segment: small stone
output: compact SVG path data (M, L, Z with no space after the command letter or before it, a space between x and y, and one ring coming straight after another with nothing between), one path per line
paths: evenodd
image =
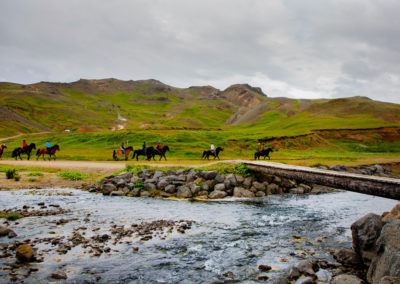
M56 272L51 274L50 277L54 279L58 279L60 280L64 279L64 280L68 279L68 277L66 273L62 271L58 271Z
M259 265L258 268L260 271L268 271L272 269L272 267L268 265Z

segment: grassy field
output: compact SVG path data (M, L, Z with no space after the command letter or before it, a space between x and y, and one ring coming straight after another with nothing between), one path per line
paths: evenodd
M220 155L221 159L253 159L257 140L239 131L189 131L177 130L165 131L149 131L135 132L122 131L116 132L74 133L28 135L5 141L8 147L2 158L10 159L13 148L20 147L23 137L29 143L33 142L39 147L44 147L46 140L50 140L52 145L59 144L61 152L57 152L57 159L70 160L112 161L112 151L118 148L123 140L128 146L132 146L136 149L141 148L141 144L146 141L148 145L156 145L157 141L161 141L163 145L168 145L171 151L167 153L168 161L162 163L184 163L188 161L201 163L201 157L203 150L208 149L211 142L225 149ZM279 144L272 142L265 146L274 146L276 151L270 154L272 160L287 163L308 165L315 163L333 164L338 163L356 163L360 160L397 159L400 155L400 141L380 141L378 136L371 142L348 140L325 140L313 142L313 137L305 136L290 140L283 140ZM33 155L32 159L37 158Z

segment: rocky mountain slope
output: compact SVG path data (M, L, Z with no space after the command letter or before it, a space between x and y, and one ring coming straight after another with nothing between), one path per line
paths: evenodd
M43 82L27 85L11 83L0 83L0 136L3 137L23 133L46 131L62 131L66 129L73 131L103 131L119 129L136 130L169 130L179 129L196 130L241 129L259 132L280 129L293 129L295 134L306 133L314 129L339 128L370 128L400 125L400 105L374 101L364 97L359 97L325 100L297 100L286 98L269 98L261 89L245 84L233 85L224 90L219 90L211 86L195 86L187 88L176 88L162 83L156 80L124 81L113 79L103 79L101 80L81 80L70 83L55 83Z

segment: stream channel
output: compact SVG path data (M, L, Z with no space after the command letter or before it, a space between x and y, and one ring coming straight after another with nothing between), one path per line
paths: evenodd
M48 278L53 271L63 270L68 276L66 283L218 283L233 279L243 283L255 283L258 275L267 275L272 280L292 266L304 259L321 258L334 262L330 252L339 247L351 247L351 236L350 225L369 212L380 214L385 211L390 211L397 202L393 200L343 191L320 195L276 195L252 200L228 199L208 201L171 200L150 198L111 197L73 189L54 189L28 190L0 191L0 210L12 208L19 209L26 205L39 210L38 203L43 202L47 205L58 205L71 212L52 216L23 218L9 224L18 236L12 239L1 238L0 243L40 239L35 246L43 258L43 262L28 264L38 270L25 278L24 283L46 283L57 280ZM141 241L138 236L122 237L118 243L113 242L112 227L121 226L129 228L133 225L158 220L190 220L195 222L183 233L174 230L160 234L147 241ZM66 241L76 231L86 238L98 235L107 234L112 238L105 243L110 250L95 257L80 245L74 247L65 254L56 253L56 247L44 239L62 236ZM0 283L7 283L9 279L6 263L15 262L15 256L7 258L0 258ZM321 270L319 274L322 283L329 281L329 273ZM272 271L265 273L258 270L260 264L272 266ZM59 219L69 220L65 223L57 224Z

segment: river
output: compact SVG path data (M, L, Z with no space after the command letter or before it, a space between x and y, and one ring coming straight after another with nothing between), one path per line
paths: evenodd
M58 254L50 243L40 242L35 246L43 256L45 262L29 264L40 270L29 275L25 281L29 283L47 283L52 272L60 269L68 274L68 283L200 283L221 282L232 279L245 283L253 283L257 276L262 274L274 278L291 266L304 259L318 257L333 261L330 251L335 247L344 246L351 247L351 236L350 225L365 214L372 212L380 214L393 208L397 201L349 192L338 192L320 195L278 195L251 200L226 199L218 201L203 201L171 200L147 198L111 197L72 189L45 189L37 190L0 191L0 210L8 208L21 209L23 205L37 206L41 201L48 205L55 204L72 211L65 214L42 217L29 217L10 223L11 227L18 235L15 239L1 238L0 242L12 242L16 240L52 238L59 236L66 238L85 227L83 235L88 238L97 234L109 234L113 226L123 226L127 228L134 224L159 220L190 220L195 222L184 234L175 231L163 234L163 238L154 236L151 240L145 242L136 237L127 237L114 244L111 240L106 244L111 250L94 257L80 246L73 247L67 254ZM6 282L10 279L5 264L16 260L13 258L0 258L0 282ZM257 270L260 264L272 266L272 271L266 274ZM329 280L329 275L321 270L320 275L322 283ZM55 223L61 219L68 220L68 223Z

